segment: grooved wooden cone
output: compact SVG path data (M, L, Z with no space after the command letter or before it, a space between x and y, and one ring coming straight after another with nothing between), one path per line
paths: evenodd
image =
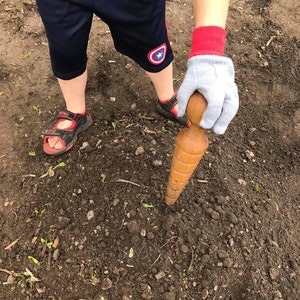
M191 123L190 127L180 131L177 135L175 145L167 189L165 201L167 205L173 205L178 198L195 170L208 147L209 142L204 130L199 124L201 120L203 113L206 109L207 103L203 96L196 91L189 100L187 108L187 116Z

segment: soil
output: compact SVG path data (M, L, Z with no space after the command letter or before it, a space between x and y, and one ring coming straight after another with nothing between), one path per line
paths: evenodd
M98 19L94 20L89 46L89 80L87 90L87 110L92 113L94 123L79 139L74 148L68 153L58 157L47 156L42 150L41 130L52 125L59 110L65 106L56 81L51 72L46 37L34 0L0 0L0 100L1 119L0 136L2 143L0 154L0 299L57 299L130 300L155 299L159 300L200 299L296 300L300 298L299 147L300 129L299 82L299 4L297 0L231 0L227 28L228 32L226 54L234 60L240 99L239 112L224 135L218 136L208 130L209 147L189 182L174 206L167 206L164 201L176 135L182 127L159 116L154 109L156 99L153 87L144 73L135 63L115 51L107 26ZM167 1L167 14L170 37L175 52L174 71L174 83L179 86L185 73L193 24L191 2L186 0Z

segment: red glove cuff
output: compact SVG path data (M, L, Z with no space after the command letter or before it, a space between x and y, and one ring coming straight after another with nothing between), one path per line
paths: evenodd
M192 43L191 52L188 58L198 55L213 55L224 56L225 45L226 33L225 29L217 26L202 26L194 29L192 36Z

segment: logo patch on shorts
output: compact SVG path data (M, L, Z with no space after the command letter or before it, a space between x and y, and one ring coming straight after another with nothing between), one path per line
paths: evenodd
M165 43L163 43L163 44L156 48L152 50L148 53L148 59L150 62L151 63L157 65L163 62L165 58L166 54L167 47Z

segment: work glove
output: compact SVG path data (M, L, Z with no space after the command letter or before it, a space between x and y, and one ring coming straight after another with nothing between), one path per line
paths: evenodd
M189 58L187 71L184 79L178 91L177 97L178 103L178 116L184 115L190 96L196 91L200 92L207 101L207 108L203 114L200 126L206 129L212 128L216 134L224 134L229 124L236 114L239 106L238 90L234 80L234 67L231 59L223 56L224 54L226 32L223 28L215 26L197 27L193 32L192 45L192 50Z

